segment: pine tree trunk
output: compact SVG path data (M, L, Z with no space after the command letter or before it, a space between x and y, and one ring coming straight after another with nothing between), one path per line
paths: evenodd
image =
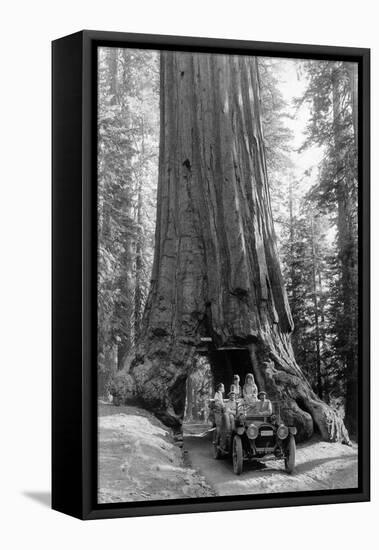
M325 348L326 343L325 334L325 313L323 293L323 277L322 268L319 263L318 267L317 272L319 295L318 305L320 314L321 328L319 332L321 353L321 356L323 356L323 352ZM329 390L329 386L328 369L326 369L322 378L322 387L323 391L322 398L324 400L328 403L330 402Z
M117 369L121 370L126 356L131 348L133 337L133 326L131 314L125 315L125 312L129 313L129 310L133 308L134 275L132 268L134 258L133 239L129 233L123 234L123 248L120 254L119 263L120 275L119 273L121 295L116 304L116 317L123 320L122 328L118 332L119 341L117 352ZM118 69L119 60L118 57L120 50L116 48L109 48L109 53L110 59L109 64L113 69L110 80L110 93L113 98L112 104L121 106L124 119L124 125L129 128L131 124L130 119L130 108L123 94L119 93L119 89L128 90L130 74L130 58L126 55L126 50L122 50L122 71ZM118 207L124 214L129 224L132 222L132 191L127 177L123 180L124 175L120 170L119 180L115 187L114 200L118 200ZM130 175L132 160L128 155L124 160L124 165Z
M138 173L137 192L137 206L136 211L137 233L135 257L135 270L136 274L135 281L134 306L134 329L137 340L141 329L143 300L141 274L143 264L142 257L143 250L142 243L142 182L143 174L142 165L145 160L144 131L144 125L142 119L142 136L140 156L140 165Z
M134 257L133 242L131 236L127 234L124 237L123 245L124 249L119 260L120 270L120 286L121 294L116 304L116 317L123 320L122 327L118 332L119 341L118 345L117 362L117 367L119 371L123 368L124 361L132 346L134 329L132 317L130 313L130 308L133 312L134 302L134 289L135 283L134 278L134 274L132 269ZM122 207L127 213L130 220L132 219L132 213L131 199L128 195L123 197L123 202Z
M348 68L350 84L350 91L352 111L352 116L354 132L355 147L358 148L358 63L349 63Z
M141 335L134 358L127 362L125 378L130 398L136 399L174 429L180 429L184 413L186 381L202 334L210 335L216 348L241 347L247 350L250 371L254 373L259 389L265 389L272 400L281 400L283 420L299 429L299 439L310 437L317 429L326 440L348 440L346 429L334 412L314 394L302 371L296 363L290 341L293 324L281 273L275 239L267 179L267 173L260 117L260 105L256 59L247 57L171 52L161 52L161 129L155 253L151 286L144 315ZM220 363L214 359L211 365L215 379L219 375ZM238 361L232 364L234 372L239 372L241 366Z
M289 193L289 261L290 272L289 270L290 282L289 286L290 296L290 302L293 308L298 302L298 298L296 290L296 279L295 256L295 230L293 210L294 203L293 198L293 183L290 179L288 191ZM292 335L292 345L296 356L300 346L299 336L295 325Z
M109 200L109 194L111 191L112 182L105 176L104 181L102 213L101 217L102 221L100 229L99 241L104 243L112 238L111 231L111 208ZM117 49L115 48L109 48L107 54L106 60L107 74L107 82L109 83L110 105L115 106L117 101L116 97L117 89L117 74L118 70ZM105 163L107 163L109 159L105 158Z
M313 297L314 312L315 332L316 361L317 392L318 395L321 399L323 396L323 389L321 369L320 337L319 316L319 307L318 303L319 301L317 285L316 272L316 255L315 246L314 223L313 213L311 216L311 245L312 267L312 275Z
M142 221L141 218L142 198L141 191L141 184L139 183L138 191L137 219L138 231L136 243L135 262L135 267L136 275L135 282L134 305L134 330L137 339L141 330L142 312L142 300L143 300L141 284L142 257L141 226Z
M191 421L193 418L192 409L193 411L193 401L192 397L193 397L192 383L192 379L189 375L187 379L186 396L187 396L186 409L187 420Z

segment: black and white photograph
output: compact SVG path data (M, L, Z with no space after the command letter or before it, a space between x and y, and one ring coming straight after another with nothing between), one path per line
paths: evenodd
M379 232L379 159L378 155L379 35L374 1L305 1L147 0L141 2L89 0L57 2L19 0L2 4L1 219L1 464L2 482L0 548L7 550L111 550L124 547L141 550L236 550L245 545L258 550L370 550L376 540L379 509L379 407L377 366L379 359L379 256L376 236Z
M97 504L159 501L356 489L359 483L359 385L361 364L359 358L359 63L333 58L317 59L107 46L97 47L97 485Z

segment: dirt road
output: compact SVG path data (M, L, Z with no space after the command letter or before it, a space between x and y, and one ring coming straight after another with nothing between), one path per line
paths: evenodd
M246 464L241 476L234 475L230 460L214 460L212 452L211 435L206 425L185 425L184 436L184 461L180 447L176 445L167 428L148 412L134 407L120 407L99 403L99 502L124 502L142 500L152 500L229 495L288 492L295 491L357 487L357 448L314 440L298 447L296 472L290 476L284 472L282 462L269 461L263 469L254 469L253 464Z
M210 438L204 435L196 434L189 434L188 429L184 439L184 448L189 463L204 476L208 483L218 495L234 495L264 493L301 491L350 488L357 487L358 480L357 473L357 446L349 447L345 445L314 440L297 446L295 474L289 475L284 471L282 461L271 461L266 463L263 468L256 469L252 463L245 463L243 473L239 476L234 475L230 459L217 460L213 458Z

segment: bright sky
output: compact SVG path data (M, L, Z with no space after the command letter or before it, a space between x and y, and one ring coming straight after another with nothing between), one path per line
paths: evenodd
M295 152L304 142L305 138L305 128L310 116L310 111L309 106L305 103L298 109L292 106L293 99L300 97L306 88L307 82L305 75L299 75L299 60L293 59L280 59L278 66L280 85L280 89L284 99L289 104L292 117L288 119L288 125L294 134L292 146L294 150L291 155L292 160L295 166L294 175L297 180L302 180L305 171L318 165L322 157L322 148L314 146L300 153ZM303 182L309 187L314 183L316 174L316 169L314 173Z
M323 155L323 148L316 146L309 147L298 154L297 150L304 142L306 137L305 132L307 123L311 115L309 106L305 101L299 109L292 107L293 99L301 97L304 92L307 85L307 80L304 72L299 71L300 67L300 60L292 59L279 59L277 76L280 81L279 86L284 99L288 104L293 118L288 118L288 125L293 133L293 138L292 145L293 151L290 155L294 165L293 177L301 183L302 194L304 195L315 182L318 174L318 167ZM335 236L335 230L331 226L327 238L331 243ZM310 174L306 176L303 173L309 169Z

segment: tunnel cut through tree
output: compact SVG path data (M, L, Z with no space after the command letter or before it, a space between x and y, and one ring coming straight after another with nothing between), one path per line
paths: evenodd
M290 341L293 324L279 264L270 203L264 145L260 119L259 79L256 59L251 57L162 51L160 75L160 148L155 251L151 286L144 314L141 333L135 353L126 359L124 369L120 373L124 380L128 398L137 400L175 430L180 430L184 412L187 375L193 367L201 335L211 337L214 348L242 347L247 351L250 370L254 373L258 387L266 390L272 400L282 400L282 416L288 424L297 426L300 438L310 437L317 429L326 440L349 440L341 418L314 394L301 369L296 363ZM215 354L210 360L215 380L221 363Z

